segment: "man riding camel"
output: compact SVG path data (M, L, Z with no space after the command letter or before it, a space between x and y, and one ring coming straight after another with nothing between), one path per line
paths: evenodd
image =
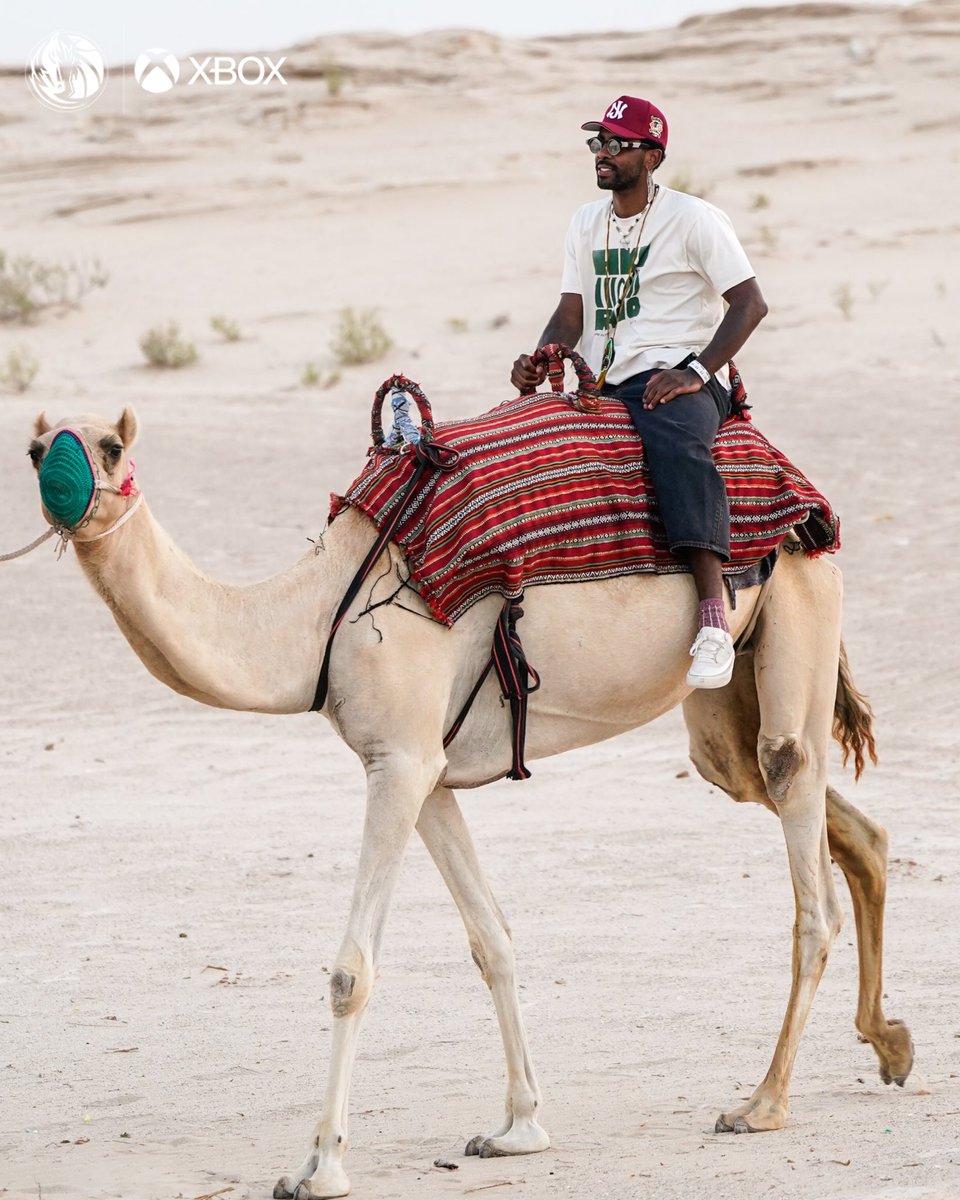
M623 95L610 105L602 120L581 126L594 133L586 142L594 157L597 185L612 196L578 208L567 232L560 301L538 342L577 345L600 382L603 395L623 400L643 441L647 465L671 551L689 564L699 595L699 630L690 653L693 660L686 681L690 687L721 688L732 678L734 650L724 613L722 563L730 560L728 499L710 451L719 426L732 413L727 363L768 312L752 268L726 214L701 199L654 182L653 175L665 157L669 129L663 113L648 100ZM523 393L535 391L546 373L523 354L514 363L510 381Z

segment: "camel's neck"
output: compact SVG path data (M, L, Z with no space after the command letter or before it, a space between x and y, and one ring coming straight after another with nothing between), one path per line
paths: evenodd
M306 711L312 701L325 642L333 614L373 535L369 524L352 512L345 513L325 537L318 552L310 551L286 572L250 586L230 586L211 580L198 571L153 518L146 505L122 530L88 548L76 542L78 557L88 577L110 607L122 632L151 673L175 690L201 702L230 709L283 713Z

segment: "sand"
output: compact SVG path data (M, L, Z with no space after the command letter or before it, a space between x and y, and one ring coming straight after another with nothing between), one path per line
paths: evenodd
M755 1138L713 1134L715 1115L759 1081L773 1048L788 988L792 900L781 834L768 813L737 807L691 771L680 717L534 767L532 781L491 785L461 798L484 864L514 931L523 1005L553 1149L516 1161L459 1158L465 1139L499 1121L504 1077L496 1021L452 905L420 844L409 851L354 1077L349 1169L357 1197L546 1196L942 1200L960 1195L960 962L956 596L958 322L960 5L929 2L908 11L805 5L690 21L675 31L512 42L479 33L339 37L287 50L298 71L285 90L211 89L145 96L130 79L71 119L43 111L15 75L0 79L4 250L60 261L101 259L111 278L78 308L0 330L0 355L25 342L42 364L33 387L0 400L0 454L6 522L0 552L25 544L43 528L25 451L34 414L139 411L138 474L156 516L204 570L230 581L255 580L293 561L324 522L329 491L343 488L363 464L373 389L400 368L421 382L441 418L475 413L507 397L511 361L533 345L557 297L562 237L571 211L595 192L579 126L622 91L652 95L672 122L665 181L699 189L733 217L772 311L739 358L761 427L834 502L844 521L845 635L858 682L875 704L882 763L858 784L836 764L838 786L891 832L886 1011L911 1023L918 1061L905 1090L884 1087L853 1027L857 971L850 905L800 1050L787 1129ZM362 771L322 718L239 715L202 708L165 690L140 666L68 554L59 564L48 547L0 569L3 744L0 778L0 1196L79 1200L267 1197L278 1174L298 1164L322 1096L329 1046L328 973L345 924L362 817ZM377 307L396 348L325 389L300 383L307 362L327 373L335 316L345 305ZM145 329L175 318L200 356L181 372L147 369L136 346ZM216 313L237 320L243 339L228 344L208 326ZM336 96L321 73L332 60L346 71Z

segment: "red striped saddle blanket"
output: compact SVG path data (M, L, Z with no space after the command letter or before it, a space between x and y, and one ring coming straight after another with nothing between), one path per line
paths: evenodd
M675 573L689 569L670 553L645 466L642 445L623 404L605 398L598 413L577 412L566 397L543 393L510 400L477 418L436 424L435 441L460 453L460 461L451 471L428 470L409 499L392 538L406 553L412 579L436 619L451 625L475 603L491 593L512 599L532 585L598 580L637 573ZM731 584L752 570L794 529L808 555L839 549L839 522L827 501L750 420L730 418L720 428L712 453L730 496L732 561L723 568ZM374 448L364 470L344 494L331 496L331 521L348 505L360 509L379 529L393 516L418 461L407 446L401 452Z

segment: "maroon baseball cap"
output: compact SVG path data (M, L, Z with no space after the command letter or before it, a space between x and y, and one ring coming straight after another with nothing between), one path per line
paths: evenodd
M601 121L588 122L580 127L585 130L605 130L627 140L642 140L651 142L666 152L668 129L666 119L660 109L647 100L629 96L621 96L610 104Z

